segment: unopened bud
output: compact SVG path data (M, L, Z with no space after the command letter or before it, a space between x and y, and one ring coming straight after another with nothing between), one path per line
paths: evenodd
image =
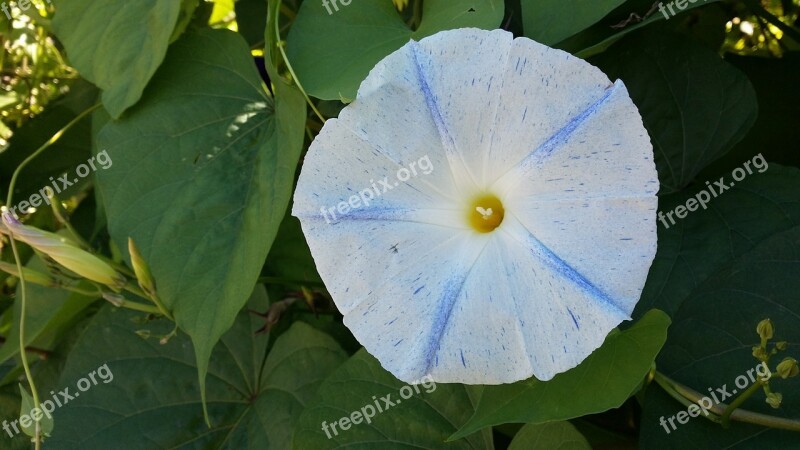
M120 289L125 286L126 282L125 278L114 270L111 266L96 256L83 250L71 240L53 233L43 231L36 228L24 225L16 219L10 211L6 210L2 214L2 221L5 226L1 231L13 238L29 245L71 271L87 279L106 285L115 289Z
M122 295L114 293L108 292L103 292L102 295L103 298L108 301L112 304L117 307L121 307L124 303L125 299Z
M782 362L777 365L776 371L780 377L784 379L797 376L800 372L800 368L798 368L798 363L796 359L786 357Z
M780 351L786 350L787 347L788 349L788 342L786 341L780 341L775 344L776 349Z
M772 339L774 332L774 328L772 323L770 319L763 319L757 326L757 332L759 336L763 339L767 340Z
M142 289L146 293L152 297L156 296L155 284L148 265L141 255L132 238L129 238L128 243L128 247L132 265L139 284Z
M762 361L767 359L767 355L765 350L761 347L759 346L755 346L753 347L752 348L752 355L757 359L762 360Z
M778 393L773 393L771 392L767 394L766 403L767 403L773 408L778 409L780 406L782 402L782 394Z
M54 278L48 275L23 266L22 273L24 275L25 281L48 287L56 287L58 284ZM0 261L0 270L9 274L15 277L20 278L19 272L16 265Z
M399 12L401 12L408 6L409 2L409 0L392 0L396 8Z

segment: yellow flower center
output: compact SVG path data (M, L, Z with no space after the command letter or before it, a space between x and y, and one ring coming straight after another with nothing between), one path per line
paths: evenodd
M467 221L473 229L481 233L487 233L493 231L502 223L504 216L504 210L503 205L499 198L493 194L488 193L484 193L477 196L470 204L469 210L467 212Z

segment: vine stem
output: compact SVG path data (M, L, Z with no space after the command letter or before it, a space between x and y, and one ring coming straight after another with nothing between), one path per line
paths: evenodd
M758 425L778 429L793 431L800 431L800 420L782 418L740 409L735 400L730 406L723 403L713 404L707 410L711 413L707 416L703 414L707 419L720 424L723 417L728 411L729 420ZM699 403L702 399L707 397L655 370L654 380L660 386L672 397L686 406ZM761 386L760 382L752 386Z
M136 302L124 301L120 306L133 309L145 312L149 312L162 315L170 320L174 322L175 320L157 296L150 296L137 286L130 282L123 288L127 291L143 298L151 300L156 306L152 308L148 305L143 305ZM134 304L134 308L130 306ZM141 308L147 308L146 310Z
M730 425L730 418L733 412L743 404L745 400L746 400L756 392L760 390L765 383L760 379L747 389L736 397L725 409L720 419L720 422L723 428L728 428Z
M19 274L21 298L19 326L19 350L25 375L28 383L31 389L31 394L33 398L34 408L40 408L39 397L27 358L25 342L25 328L26 302L27 298L26 291L26 284L21 261L15 239L12 232L10 243ZM34 440L35 450L41 449L41 430L39 421L35 419L35 425Z
M63 135L65 133L89 114L102 105L98 103L82 112L65 126L57 132L46 142L33 153L24 160L16 169L13 174L10 182L6 205L10 206L12 204L13 194L17 179L23 168L25 168L31 161L37 157L44 151L58 141Z
M281 8L278 9L278 12L275 16L275 27L276 46L280 53L287 67L287 69L292 76L294 82L315 114L321 121L324 125L326 123L326 119L324 117L311 100L305 89L304 89L291 64L289 61L288 57L283 48L283 41L281 40L279 24L280 10L284 6L282 0L280 3Z
M10 232L10 243L19 275L21 299L19 325L19 350L27 381L29 385L35 409L40 407L39 397L26 355L25 338L25 330L27 299L27 288L21 260L14 235ZM81 113L56 133L40 147L17 166L13 174L9 185L6 205L12 205L15 186L20 173L30 162L59 140L66 132L101 105L99 102ZM35 420L34 444L35 450L39 450L41 446L41 427L40 422Z

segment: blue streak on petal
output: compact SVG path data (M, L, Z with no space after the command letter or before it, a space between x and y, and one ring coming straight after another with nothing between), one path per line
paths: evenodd
M527 167L533 164L539 164L552 154L559 146L564 144L577 129L598 111L619 87L619 83L615 83L612 87L608 88L601 97L582 112L574 117L565 125L555 133L545 142L531 152L519 165L523 167Z
M453 168L454 164L460 165L475 183L475 178L464 161L463 156L458 150L455 142L445 122L437 99L430 86L426 69L430 64L423 65L419 60L424 56L420 49L419 43L413 40L409 42L412 60L416 69L417 79L434 123L439 133L442 144L450 166L450 170L454 179L458 179Z
M470 263L467 270L461 271L448 280L446 282L442 290L441 296L433 322L433 328L426 346L423 349L423 362L425 366L424 374L430 373L434 364L438 365L438 356L436 353L440 345L458 298L470 274L476 263L488 246L489 240Z
M565 261L556 254L529 232L528 233L528 240L531 245L532 253L552 269L593 297L598 299L616 313L628 318L630 314L621 307L608 295L601 290Z
M419 84L435 125L440 134L442 142L446 151L450 153L455 151L455 142L450 133L444 121L440 108L427 80L425 68L420 64L420 53L419 44L415 41L410 42L411 53L416 70Z
M467 279L467 273L461 275L449 280L444 287L433 322L433 328L426 346L423 351L423 362L425 366L425 373L429 373L436 357L436 352L439 347L446 327L452 314L457 299Z

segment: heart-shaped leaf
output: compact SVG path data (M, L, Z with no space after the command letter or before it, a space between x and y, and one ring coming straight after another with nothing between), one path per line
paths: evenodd
M171 35L178 19L182 2L174 0L140 0L128 2L120 2L116 0L55 0L57 14L53 19L53 28L60 41L64 44L71 64L80 71L81 75L103 89L103 104L113 117L119 118L125 110L139 101L146 86L164 59Z
M664 218L658 225L658 252L650 271L642 296L633 315L637 317L652 308L659 308L672 316L697 286L732 260L750 250L760 242L775 234L800 225L800 170L771 164L761 173L756 172L736 184L730 175L721 181L724 185L735 184L714 199L706 186L699 192L692 191L661 197L660 208ZM672 215L676 222L674 226L666 215L692 198L698 197L712 197L706 204L707 209L698 208L693 212L688 212L684 220ZM714 191L721 189L712 183Z
M110 233L119 248L127 249L127 238L132 237L152 271L160 298L182 329L192 337L202 381L213 346L230 326L252 290L287 207L303 139L305 111L301 96L283 96L275 102L267 95L244 39L228 30L206 30L187 34L174 44L141 101L123 121L108 123L98 135L98 149L107 150L114 166L97 173Z
M310 95L327 100L354 99L359 85L376 63L408 42L412 38L418 40L442 30L469 27L492 29L497 27L502 20L504 12L504 2L500 0L426 0L423 4L422 19L416 32L406 25L390 0L382 1L353 1L346 5L342 2L330 1L309 1L303 3L288 37L288 56L303 86Z

